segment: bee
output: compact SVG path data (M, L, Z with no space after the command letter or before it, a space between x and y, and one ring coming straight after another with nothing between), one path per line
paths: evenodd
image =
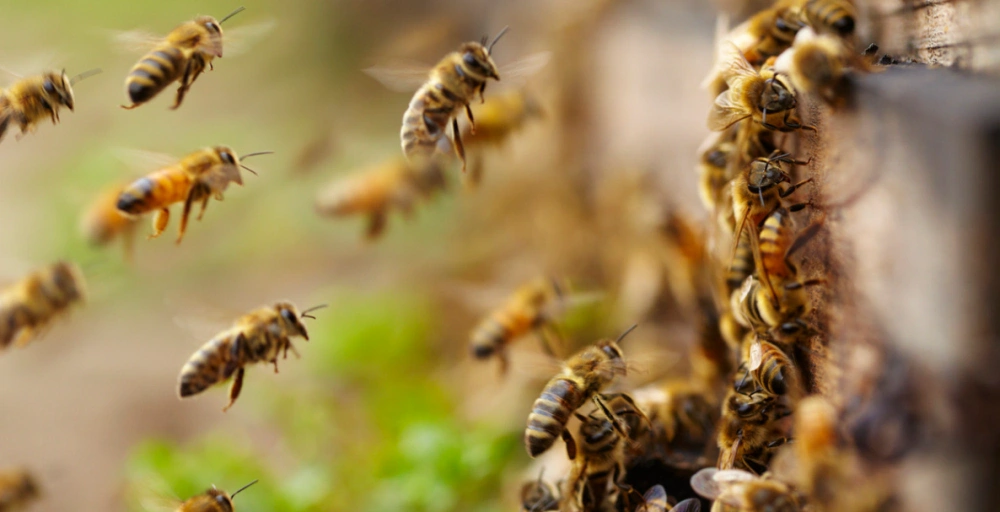
M214 69L212 61L223 56L223 35L221 24L246 9L242 6L218 21L212 16L200 16L175 28L133 67L125 81L126 91L132 104L120 106L125 109L133 109L151 100L170 84L180 79L181 84L177 91L175 102L171 109L178 109L191 85L206 68Z
M762 391L768 394L776 396L789 396L795 402L804 393L798 369L791 358L786 354L785 350L769 340L762 340L759 336L750 334L745 342L747 354L744 355L743 376L736 388L741 390L748 379L754 383L756 387L752 392Z
M52 320L64 313L72 306L83 301L85 294L85 283L80 269L73 263L61 261L52 265L36 270L18 282L0 291L0 350L13 343L19 347L25 346L50 324Z
M125 214L117 208L118 198L128 183L118 183L103 191L85 212L80 225L80 229L87 241L91 244L97 246L102 246L106 245L116 238L120 237L123 243L126 259L130 261L133 250L133 243L137 221L134 217Z
M499 360L501 374L507 373L508 361L506 350L507 346L522 337L532 332L539 332L544 348L551 354L551 337L555 335L550 325L556 312L556 307L563 304L566 294L565 285L555 278L540 278L525 284L518 288L501 307L493 311L479 322L470 335L471 351L474 357L481 360L496 356Z
M559 510L559 505L560 499L554 486L543 480L544 468L539 474L538 479L526 482L522 485L520 494L522 506L522 512L543 512Z
M790 410L774 396L763 392L744 394L734 388L729 391L723 402L722 417L718 430L717 442L720 451L718 467L729 470L737 465L750 469L765 469L772 449L785 443L787 439L783 434L783 425L778 421L790 415Z
M715 468L704 468L691 477L691 486L699 495L745 512L796 512L801 510L797 493L788 485L780 481L758 476L743 470L735 469L719 470Z
M116 208L124 213L133 216L156 211L153 221L153 232L148 238L158 237L165 230L170 218L169 206L177 202L184 202L177 242L183 239L193 204L201 200L201 209L197 219L202 218L210 198L222 199L222 194L232 181L242 186L243 181L239 171L240 167L257 174L241 163L241 158L228 146L217 146L202 149L188 155L175 164L165 167L135 181L125 188L118 197ZM244 159L272 152L258 152L242 156Z
M588 400L593 400L609 418L615 417L604 402L616 395L602 395L601 391L618 377L627 375L628 366L618 343L637 326L632 326L615 340L602 340L580 351L565 362L562 371L547 383L540 396L534 403L528 418L524 438L526 449L531 457L536 457L551 447L560 435L566 443L570 459L575 458L575 442L565 428L570 416ZM615 427L622 436L626 435L623 428L615 421Z
M801 10L801 15L805 22L817 32L833 32L844 38L852 35L855 30L857 15L853 2L849 0L806 0Z
M615 411L612 416L605 413L598 414L601 408L596 409L587 416L574 413L581 422L578 431L578 453L571 458L574 462L568 485L569 494L581 510L603 510L610 504L614 504L617 498L617 493L625 474L627 434L623 434L618 422L628 416L632 416L638 419L645 418L644 414L637 409L632 399L625 395L618 395L606 401L608 409Z
M655 442L664 448L667 456L682 451L699 451L709 440L719 416L718 402L701 386L689 379L671 379L666 381L637 389L634 395L638 408L646 413L653 427Z
M793 46L775 60L775 70L786 73L796 90L803 93L816 94L829 105L836 107L842 106L847 95L847 83L845 74L849 58L847 50L842 41L835 36L823 35L817 36L813 30L808 28L800 31ZM860 59L853 59L860 64Z
M235 509L233 501L235 496L247 488L257 483L256 479L236 491L230 495L223 491L216 489L214 486L202 494L197 495L185 501L177 508L176 512L234 512Z
M728 88L717 96L708 118L708 128L714 131L721 131L744 119L750 119L767 129L787 132L802 129L815 130L813 126L805 125L801 122L796 113L797 101L794 89L787 76L776 72L771 66L763 66L759 72L753 68L747 60L732 43L726 43L721 57L724 68L722 72L727 84Z
M667 512L677 509L669 506L667 492L662 485L658 484L648 489L642 496L640 504L635 508L635 512Z
M543 113L541 106L534 96L523 90L512 90L500 95L491 96L482 104L472 109L477 120L474 129L470 126L462 135L463 144L469 149L479 149L489 146L499 146L509 139L529 121L542 117ZM482 159L477 154L469 173L469 181L473 186L481 182L482 170Z
M33 476L23 468L0 470L0 512L11 512L19 510L40 497L40 490Z
M741 25L735 28L726 39L733 44L735 44L751 65L760 66L770 57L778 55L791 46L796 35L803 25L799 12L788 0L779 0L771 7L758 12Z
M20 127L20 133L16 136L17 140L36 129L37 124L48 116L54 125L59 122L59 110L64 106L73 112L75 108L75 98L72 86L81 80L99 73L101 69L94 69L69 78L64 70L60 72L50 71L34 76L23 78L0 92L0 141L13 123Z
M367 214L369 219L365 237L369 240L377 239L384 231L390 209L397 208L408 217L412 215L414 205L418 200L430 197L433 193L447 187L440 163L432 160L420 163L412 163L398 157L348 177L336 180L318 194L315 208L320 214L330 216L342 216L360 214Z
M229 391L229 403L223 409L224 413L234 404L240 393L246 365L260 362L273 364L276 374L278 370L277 360L280 353L285 359L289 350L299 356L290 340L294 335L309 340L308 333L299 318L316 318L308 313L326 305L314 307L300 313L290 302L279 302L271 306L265 306L252 311L241 317L228 329L218 334L195 352L180 371L178 393L181 399L200 393L212 385L226 380L235 375Z
M699 151L699 194L703 205L707 211L715 211L726 188L734 177L729 175L729 163L736 150L736 125L721 132L713 133L706 139Z

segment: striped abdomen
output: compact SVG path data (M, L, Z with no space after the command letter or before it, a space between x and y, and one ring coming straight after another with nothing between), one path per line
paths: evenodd
M756 370L758 383L769 393L780 396L786 394L796 378L793 368L791 359L776 345L765 341L762 345L762 362L760 367Z
M211 386L229 378L241 365L233 353L234 333L227 332L221 334L203 345L189 360L183 367L179 376L179 396L183 398L199 393Z
M726 281L729 293L739 289L748 276L754 272L754 257L750 238L751 234L749 229L744 229L740 234L739 242L737 246L736 251L726 275Z
M182 77L189 59L183 50L174 46L164 45L155 49L143 57L132 69L129 73L126 80L126 87L130 100L135 104L140 104L150 100L154 97L172 82Z
M622 475L616 474L621 470L622 456L622 441L609 420L602 416L598 418L592 417L580 428L581 439L580 444L580 449L583 459L587 461L586 472L584 476L585 484L590 489L584 492L584 509L589 510L600 510L607 498L610 484Z
M428 156L432 155L444 135L454 113L468 102L461 95L451 91L438 81L433 78L420 88L413 97L403 117L401 132L401 143L404 154L411 159L415 156Z
M847 0L809 0L805 6L804 13L807 20L814 28L827 27L835 31L842 36L853 34L855 27L855 14L853 5Z
M786 264L785 253L791 243L791 218L783 209L778 209L766 218L759 235L759 246L763 267L767 272L769 278L780 277L789 277L792 273L792 269Z
M577 383L563 376L558 376L549 382L539 397L534 403L532 410L528 417L524 440L528 452L531 457L535 457L550 448L562 433L571 414L579 408L587 398Z
M471 341L474 356L481 359L489 357L496 352L500 350L508 343L519 337L528 333L534 326L535 322L533 317L525 314L521 309L504 308L495 312L478 324L472 334Z
M137 180L124 189L118 197L117 206L119 210L129 214L141 214L166 207L173 203L185 200L191 188L193 181L191 176L180 167L170 167L155 172Z
M761 307L769 307L771 304L761 304L761 298L764 302L768 302L767 291L762 289L760 281L754 280L752 284L741 299L739 304L740 312L744 320L754 329L765 329L770 326L765 320L766 315L761 313Z

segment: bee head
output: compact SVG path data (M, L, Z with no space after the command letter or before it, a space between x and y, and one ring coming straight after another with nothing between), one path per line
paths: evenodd
M207 490L207 495L219 505L219 510L223 512L233 512L234 509L231 497L226 492L214 488Z
M299 314L294 305L288 302L280 302L275 305L275 308L279 314L281 324L288 332L299 335L308 340L308 335L306 329L300 319Z
M783 75L776 74L766 81L764 90L761 94L760 103L760 109L772 112L777 112L794 109L796 105L796 99L791 87L786 82Z
M216 146L214 149L217 154L223 163L234 166L239 164L238 158L236 154L230 147L226 146Z
M195 24L206 31L207 39L198 43L202 51L220 59L223 55L223 36L220 22L211 16L199 16L194 21Z
M75 103L70 79L64 69L61 73L53 72L48 72L43 75L42 89L45 95L50 99L52 103L64 105L72 111L75 107Z
M782 182L790 181L790 177L774 161L763 157L756 160L752 163L748 178L748 188L751 192L756 193L766 190Z
M58 294L66 300L71 301L82 298L83 291L81 287L82 279L79 268L75 264L62 261L55 264L52 270L52 275L53 283Z
M498 70L487 49L484 45L477 42L470 42L462 45L459 51L461 55L463 71L473 76L484 80L490 78L499 80Z

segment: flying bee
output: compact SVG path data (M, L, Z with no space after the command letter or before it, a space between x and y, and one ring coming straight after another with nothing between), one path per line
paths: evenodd
M724 47L722 55L723 75L729 88L717 96L708 118L708 128L714 131L721 131L744 119L751 119L769 130L786 132L802 129L815 130L813 126L804 125L796 114L797 104L795 90L786 76L776 72L771 66L763 66L759 72L752 67L736 46L728 42Z
M846 47L838 37L827 35L818 35L811 29L807 28L800 31L793 46L775 60L775 70L781 73L786 73L796 90L803 93L816 94L829 105L836 107L842 106L846 98L847 90L846 70L850 59L863 66L861 59L851 59Z
M185 501L177 508L176 512L234 512L235 508L233 502L236 495L257 482L257 479L235 491L231 496L224 491L216 489L214 486L202 494L197 495Z
M15 469L8 468L0 471L0 512L10 512L24 508L31 502L39 498L40 490L34 478L28 471L19 468Z
M125 81L126 91L132 104L127 106L122 104L123 109L133 109L151 100L169 85L177 80L181 81L172 110L178 108L191 85L206 68L214 69L212 61L223 56L223 35L221 24L246 9L242 6L219 21L211 16L199 16L178 26L152 48L130 71Z
M754 383L756 387L752 392L762 391L768 394L776 396L789 396L794 404L804 393L798 368L782 348L771 341L762 339L754 334L749 334L744 342L746 352L742 369L745 373L740 382L736 385L736 389L742 389L748 379Z
M103 191L95 201L89 206L81 220L80 229L87 241L91 244L97 246L103 246L120 237L123 243L126 260L130 260L132 255L133 243L137 221L134 217L125 214L117 208L118 198L128 183L118 183Z
M157 212L153 220L153 232L148 238L158 237L165 230L170 218L169 207L174 203L184 201L179 229L177 244L183 239L193 204L201 200L201 209L197 219L201 220L209 201L212 197L221 201L229 183L243 184L239 168L256 173L241 163L241 158L228 146L216 146L199 150L186 156L178 162L151 173L135 181L125 188L118 197L117 206L118 210L132 216L144 214L153 211ZM244 159L272 152L258 152L242 156Z
M786 406L773 395L762 392L743 394L731 388L723 402L721 420L717 435L717 441L720 452L718 466L723 469L730 469L739 465L748 469L766 469L771 450L787 441L781 420L790 414Z
M348 177L336 180L318 194L315 208L320 214L328 216L368 215L367 239L374 240L384 232L390 210L397 207L407 218L412 216L414 207L418 200L429 198L433 193L447 187L440 163L432 159L424 162L408 162L400 156L373 167L368 168Z
M560 498L555 487L549 483L543 480L544 468L539 474L538 479L526 482L522 485L520 495L522 506L522 512L543 512L559 510L559 506Z
M56 125L59 121L59 109L65 106L72 112L75 108L75 99L72 85L88 77L100 73L101 69L94 69L69 78L64 70L60 72L50 71L34 76L23 78L0 92L0 141L12 123L20 127L20 133L16 136L17 140L36 129L37 124L47 117Z
M623 338L637 326L633 326L615 340L601 340L577 353L564 363L562 371L547 383L540 396L534 403L528 418L524 438L526 449L531 457L535 457L549 449L560 436L565 440L571 460L576 451L574 440L565 428L570 416L588 400L593 400L610 419L615 417L604 402L616 395L602 395L601 391L618 377L627 375L628 367L619 344ZM624 429L616 420L614 424L620 435L627 436Z
M522 89L508 91L500 95L494 95L487 99L482 104L472 108L477 121L472 129L471 125L462 135L463 145L476 151L469 175L469 184L476 185L482 180L482 158L479 153L487 146L498 147L508 140L528 122L534 119L542 117L543 113L541 106L534 96Z
M800 510L799 498L793 489L782 481L757 476L744 470L734 469L719 470L715 468L704 468L691 477L691 487L700 495L745 512L795 512Z
M57 317L62 315L72 306L83 301L85 293L85 283L81 271L75 264L67 262L58 262L52 265L34 271L18 282L0 291L0 349L4 349L12 343L19 347L25 346Z
M299 356L289 338L298 336L309 339L305 326L301 323L300 318L315 318L308 313L326 305L314 307L300 313L290 302L279 302L271 306L267 306L256 309L239 318L232 327L218 334L195 352L181 370L179 377L179 397L184 398L200 393L212 385L226 380L235 375L229 391L229 403L223 409L224 413L234 404L242 388L245 366L254 363L271 363L278 373L277 361L279 354L286 358L289 350Z
M500 80L501 73L507 77L506 68L499 70L492 58L492 48L506 32L505 28L487 45L485 36L480 42L465 42L456 51L448 54L430 70L429 75L424 71L422 84L413 96L404 114L400 134L403 153L410 160L430 157L439 151L446 154L450 152L452 144L445 135L451 122L454 150L465 168L465 153L457 118L460 111L464 109L471 125L471 132L475 133L475 124L470 104L477 95L482 99L488 80ZM411 87L412 70L399 71L385 68L373 67L365 71L391 89L409 92ZM548 59L548 54L542 53L519 61L510 67L511 75L528 74L544 66Z

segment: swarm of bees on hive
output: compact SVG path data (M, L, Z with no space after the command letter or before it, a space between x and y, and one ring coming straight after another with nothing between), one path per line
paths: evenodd
M565 276L544 276L522 284L470 329L468 357L480 365L495 361L501 380L511 373L510 347L517 340L534 334L549 357L564 361L525 408L524 448L539 463L524 480L518 497L523 512L578 511L694 512L708 506L720 511L883 510L894 497L867 479L838 422L838 409L814 389L804 370L810 338L825 336L814 305L828 277L804 272L799 258L823 232L829 207L817 199L809 154L799 154L798 138L821 131L800 108L809 100L836 111L849 103L851 75L881 71L876 47L863 48L855 31L858 15L850 0L780 0L717 39L714 68L702 83L711 96L706 125L713 132L698 151L698 196L707 213L703 225L672 211L656 222L672 270L665 280L699 335L681 374L630 387L638 362L626 355L635 325L571 352L559 325L564 313L586 299ZM419 205L448 190L448 174L455 169L473 186L481 183L492 159L529 124L545 119L551 108L527 88L487 93L487 85L539 72L551 58L545 51L499 67L493 57L508 28L489 38L463 43L421 75L376 66L365 71L390 88L412 93L399 130L401 152L319 189L314 210L322 217L364 216L368 241L384 236L394 210L409 218ZM194 205L200 222L211 199L222 200L231 182L243 187L244 160L270 151L241 154L226 145L212 145L164 162L146 175L112 182L83 215L80 229L90 244L104 245L119 237L130 260L139 218L152 213L152 239L166 231L172 205L182 203L176 243L183 241ZM240 395L247 367L260 362L278 371L278 360L298 353L291 338L310 339L303 321L324 304L302 310L286 300L245 313L178 364L177 395L186 399L230 380L228 411ZM197 78L223 56L223 24L244 10L240 8L219 20L205 15L181 24L164 37L124 32L118 39L147 51L124 79L129 111L152 101L175 82L179 84L171 109L179 109ZM38 269L0 291L0 351L27 346L86 299L84 272L74 262L60 262ZM64 70L21 79L0 93L0 138L15 125L24 136L46 118L57 124L61 107L75 108L73 85L100 69L69 77ZM15 509L41 496L37 482L27 470L0 470L0 512ZM234 497L255 481L231 494L214 488L176 505L179 512L234 511Z

